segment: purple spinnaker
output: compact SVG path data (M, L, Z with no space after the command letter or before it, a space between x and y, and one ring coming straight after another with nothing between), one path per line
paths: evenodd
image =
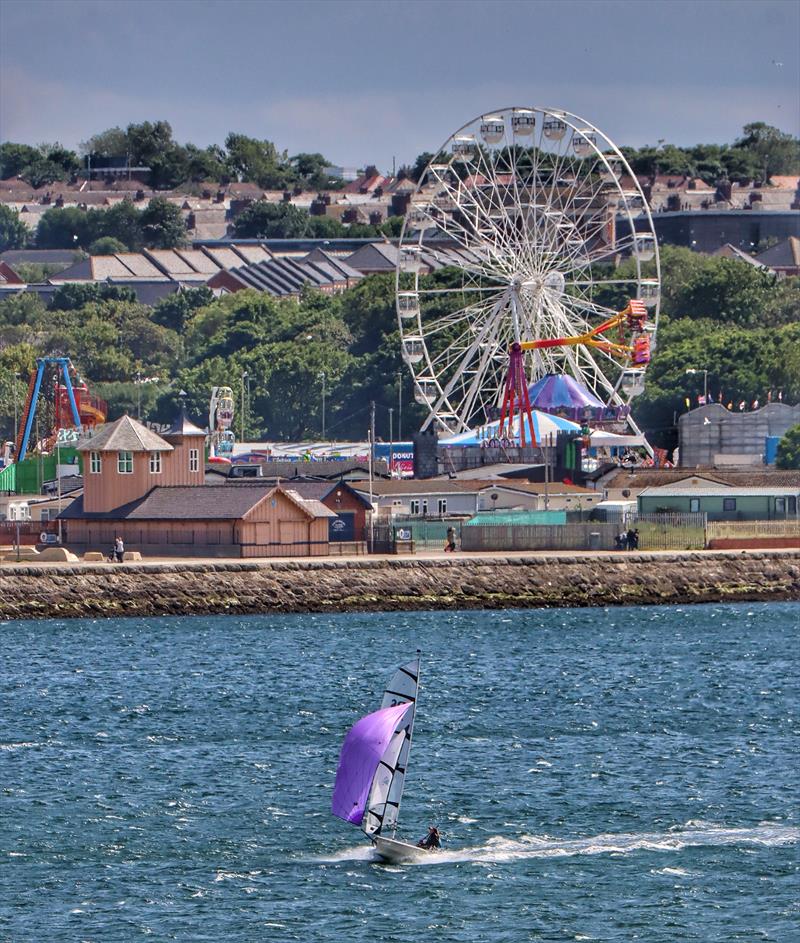
M332 800L332 811L334 815L357 826L363 819L370 788L378 765L394 733L404 716L413 705L409 702L381 709L362 718L347 733L342 747Z

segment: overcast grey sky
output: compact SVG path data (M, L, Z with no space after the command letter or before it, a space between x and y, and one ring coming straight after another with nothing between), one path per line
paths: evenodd
M176 139L203 145L222 142L228 130L268 139L291 152L320 150L334 163L352 165L375 163L384 170L437 147L458 127L480 113L509 105L561 107L587 118L620 144L731 142L746 122L760 119L796 134L800 131L799 83L800 3L790 0L562 0L555 2L440 0L293 0L0 0L0 139L33 143L58 140L70 147L111 126L164 118L172 124Z

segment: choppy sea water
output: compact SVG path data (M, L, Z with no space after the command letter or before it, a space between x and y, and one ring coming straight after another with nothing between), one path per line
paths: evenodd
M0 623L0 941L129 941L144 938L189 941L407 941L417 935L441 941L779 941L799 939L798 702L800 607L789 603L622 609L26 622ZM341 740L350 723L378 706L384 681L418 646L423 652L423 681L401 821L404 838L416 839L435 821L446 835L444 852L403 868L378 864L357 829L329 816L329 802Z

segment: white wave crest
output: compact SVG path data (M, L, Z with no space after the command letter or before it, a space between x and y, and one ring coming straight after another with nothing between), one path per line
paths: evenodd
M624 855L643 851L675 852L688 847L719 846L753 846L774 847L800 842L800 828L780 825L762 825L746 828L728 828L705 823L701 829L693 823L693 827L680 827L659 833L633 833L605 834L577 839L560 839L536 836L522 836L518 841L495 835L481 845L454 849L445 849L409 863L425 865L456 863L499 863L532 858L555 858L604 854ZM337 863L351 861L365 861L380 862L380 858L369 845L349 847L329 856L312 858L317 863ZM665 869L662 873L686 874L679 869Z

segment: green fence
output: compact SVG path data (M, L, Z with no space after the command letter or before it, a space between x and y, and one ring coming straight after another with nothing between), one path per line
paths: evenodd
M78 452L72 447L62 447L56 452L45 455L34 455L5 469L0 474L0 491L13 490L19 494L40 494L43 482L56 479L56 459L60 459L60 465L74 465L76 475L81 473L78 458ZM14 469L14 487L10 488L3 484L3 477L10 469Z
M395 517L392 522L394 531L402 530L410 533L416 550L443 550L446 541L448 528L453 527L456 532L457 547L461 545L462 521L437 518L433 519L427 519L419 517Z

